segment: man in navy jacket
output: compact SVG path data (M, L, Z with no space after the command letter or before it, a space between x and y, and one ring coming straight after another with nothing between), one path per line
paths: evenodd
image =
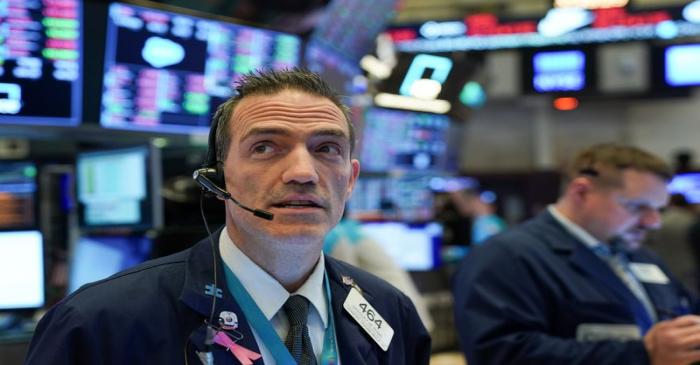
M629 364L680 365L700 361L700 317L688 313L697 313L697 303L656 257L640 245L646 231L660 225L659 211L667 202L666 182L671 177L669 168L658 158L637 148L604 143L584 150L574 160L565 189L558 202L530 221L496 236L472 252L460 266L454 280L455 316L461 344L470 365Z
M214 117L206 166L194 174L199 183L226 203L226 226L187 251L146 263L102 281L85 286L52 308L39 323L27 359L27 364L294 364L331 364L339 361L345 364L428 364L430 339L409 299L385 282L362 271L322 255L323 238L339 220L359 173L359 162L351 158L355 136L345 107L317 74L296 70L250 74L239 83L235 96L220 106Z

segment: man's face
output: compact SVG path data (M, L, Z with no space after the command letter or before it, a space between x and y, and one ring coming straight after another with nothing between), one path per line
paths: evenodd
M336 225L342 215L345 203L350 196L359 172L359 162L350 158L349 128L341 110L328 99L295 90L285 90L273 95L255 95L243 98L234 110L231 122L231 144L223 165L227 190L245 205L253 208L266 210L274 214L273 221L265 221L227 202L227 222L233 222L233 240L262 239L301 244L312 242L319 245L329 230Z
M664 180L652 173L631 169L625 169L621 174L623 185L619 187L596 189L592 192L590 202L587 206L589 219L589 225L588 229L596 238L607 242L614 238L620 238L631 248L637 248L644 241L647 230L659 228L661 221L659 210L667 204L669 198Z

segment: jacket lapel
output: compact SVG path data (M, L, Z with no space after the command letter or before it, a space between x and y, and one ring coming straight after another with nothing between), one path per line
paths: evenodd
M643 304L617 275L608 264L598 257L594 252L565 230L549 212L541 214L538 221L539 228L548 227L540 232L545 232L542 237L552 249L562 254L569 254L569 261L573 267L593 278L605 288L608 296L625 303L631 314L644 333L653 323Z
M206 348L204 343L206 335L206 326L203 321L208 321L212 309L214 272L211 250L211 245L208 238L195 245L192 249L185 264L186 268L185 282L179 300L202 316L202 324L191 333L189 340L192 346L200 351ZM216 253L217 257L217 284L218 288L213 321L218 323L219 315L222 311L234 312L238 320L238 329L228 332L238 345L255 352L260 353L249 323L238 304L229 292L224 273L223 265L217 245ZM211 348L216 364L239 364L233 354L229 352L222 346L215 344ZM221 229L212 235L214 242L218 242ZM258 365L263 363L261 358L253 363Z
M378 363L375 352L371 351L373 345L370 338L351 316L343 309L343 304L349 293L351 286L343 283L343 276L350 277L348 273L344 272L341 266L335 263L332 258L325 256L326 268L329 278L331 288L332 302L332 310L335 322L339 355L342 363L347 364L357 364ZM369 300L372 298L371 293L363 292L364 296Z

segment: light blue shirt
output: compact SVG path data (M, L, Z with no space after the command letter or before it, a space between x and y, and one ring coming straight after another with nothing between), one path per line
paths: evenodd
M237 277L273 327L284 343L289 327L288 319L282 308L291 294L299 294L307 298L311 304L307 325L309 329L309 334L318 363L320 363L325 331L328 324L328 311L324 286L325 264L323 253L312 273L304 284L294 293L290 294L278 281L260 267L241 251L233 242L224 228L220 237L219 246L223 262ZM267 347L261 340L255 330L251 327L264 362L267 365L276 365L275 360Z

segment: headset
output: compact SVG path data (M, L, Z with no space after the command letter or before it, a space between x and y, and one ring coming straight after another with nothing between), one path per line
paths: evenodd
M241 203L228 192L225 188L225 181L223 171L223 162L217 159L216 142L216 138L218 126L218 118L215 118L212 122L208 139L208 149L205 160L202 167L193 172L193 179L203 190L214 195L219 198L225 200L230 200L239 207L250 212L255 216L268 220L272 220L274 215L267 211L259 209L254 209L246 206Z
M255 216L269 221L273 220L274 215L270 212L260 209L251 208L242 204L236 199L226 190L223 169L223 162L217 159L216 142L216 138L219 120L216 112L211 125L208 140L208 148L205 160L201 167L193 172L193 180L202 188L203 192L200 198L200 210L206 230L207 230L212 249L214 275L213 280L214 293L209 318L205 320L206 330L205 344L206 346L205 351L199 352L200 360L207 365L214 365L211 347L214 341L214 337L219 327L213 322L217 296L216 291L218 288L216 247L204 213L203 204L203 198L206 193L211 194L223 200L229 200L239 207L250 212ZM187 343L185 346L185 362L187 365L187 353L186 355Z

